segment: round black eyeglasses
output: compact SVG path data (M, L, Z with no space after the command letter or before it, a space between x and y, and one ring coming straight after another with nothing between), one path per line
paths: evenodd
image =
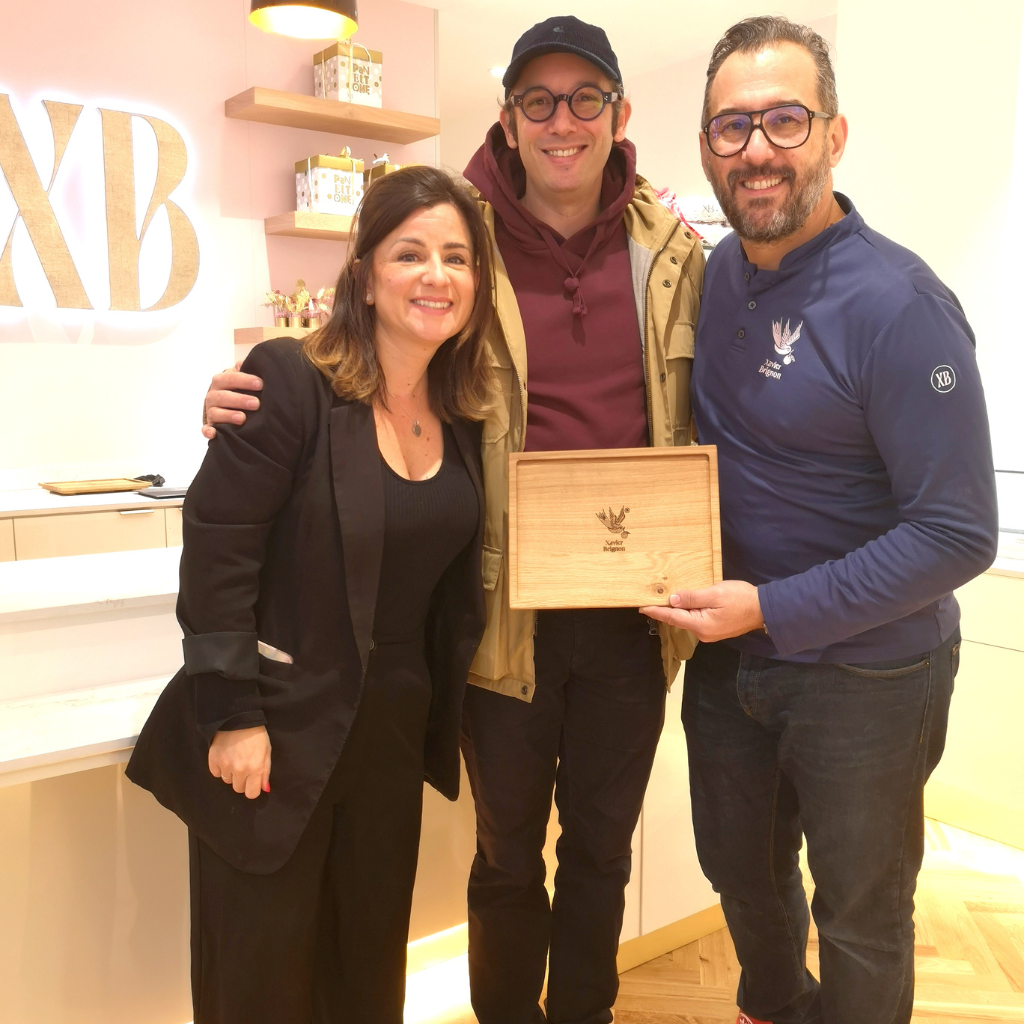
M588 121L596 119L603 111L606 105L622 98L618 92L605 92L596 87L587 85L578 88L571 94L554 94L546 88L538 86L527 89L520 95L511 96L513 104L520 107L525 117L532 122L544 122L553 116L559 103L564 101L572 114L580 120Z
M834 115L812 110L800 104L788 104L756 111L725 113L712 118L702 129L712 153L721 157L734 156L747 147L754 130L760 129L770 145L785 149L797 148L805 143L809 137L813 118L831 119ZM759 115L761 119L756 124L754 118Z

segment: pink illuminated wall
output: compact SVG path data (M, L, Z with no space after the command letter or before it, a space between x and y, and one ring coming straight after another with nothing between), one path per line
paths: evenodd
M14 265L26 306L0 308L0 436L16 442L0 445L0 489L32 485L40 479L157 472L186 483L202 457L203 443L196 428L201 397L210 374L233 361L233 328L273 322L261 303L271 285L289 291L299 276L312 286L333 284L345 250L341 243L264 236L263 218L294 209L293 163L316 153L337 153L344 144L368 161L386 149L396 162L437 162L436 140L403 147L224 118L223 101L253 85L312 93L311 54L324 44L266 35L248 24L249 0L178 0L173 4L127 0L39 0L31 4L5 4L0 42L0 92L9 95L43 184L48 182L54 153L42 99L84 104L54 188L54 206L83 279L95 310L57 310L23 225L15 231ZM99 107L163 118L183 135L190 160L185 180L172 196L196 228L200 250L199 276L189 296L176 307L153 313L110 313L103 283L106 279ZM398 0L363 0L357 41L384 52L384 106L435 116L435 11ZM18 208L0 174L0 239L6 237ZM144 122L133 120L140 168L154 139ZM137 171L136 190L145 200L154 184ZM146 244L161 245L159 214Z

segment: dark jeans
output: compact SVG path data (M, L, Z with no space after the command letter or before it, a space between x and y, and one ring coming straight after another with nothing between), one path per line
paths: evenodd
M363 696L347 743L291 858L277 871L268 875L248 874L230 865L190 832L193 1003L196 1024L402 1024L409 920L418 849L423 785L423 748L431 691L420 639L414 644L378 643L370 658Z
M480 1024L530 1024L546 1019L539 1005L548 956L547 1020L561 1024L607 1024L618 989L615 959L631 862L631 844L664 718L665 685L658 638L635 609L539 612L535 654L536 687L531 704L470 685L465 699L463 748L476 805L478 847L469 882L469 963L472 1003ZM560 824L554 897L549 907L542 854L553 791Z
M934 651L895 661L859 665L802 664L743 655L722 643L700 645L686 669L683 704L697 850L703 869L720 896L742 969L737 1001L746 1014L777 1024L907 1024L911 1018L914 983L913 897L923 854L923 786L941 757L960 644L959 630ZM816 888L811 908L819 932L821 984L804 967L809 916L798 863L802 832L806 838L808 863Z

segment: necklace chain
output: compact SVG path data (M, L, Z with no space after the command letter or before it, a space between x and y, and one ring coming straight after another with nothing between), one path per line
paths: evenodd
M399 407L404 414L410 421L412 434L417 437L421 436L422 430L419 420L411 415L402 405L399 401ZM388 395L397 400L399 397L388 389Z

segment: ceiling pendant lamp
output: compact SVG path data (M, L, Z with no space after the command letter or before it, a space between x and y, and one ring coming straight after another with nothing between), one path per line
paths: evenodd
M358 19L356 0L252 0L249 21L264 31L300 38L317 39L347 39L356 31Z

